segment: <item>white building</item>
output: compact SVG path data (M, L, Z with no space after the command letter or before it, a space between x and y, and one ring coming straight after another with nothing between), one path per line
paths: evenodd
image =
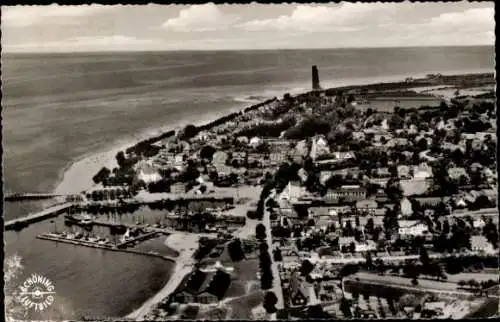
M260 145L262 141L261 140L259 137L252 137L249 142L249 145L255 148L256 147Z
M399 227L398 231L399 235L404 236L423 236L429 232L427 225L420 223L417 221L410 221L403 220L399 221Z

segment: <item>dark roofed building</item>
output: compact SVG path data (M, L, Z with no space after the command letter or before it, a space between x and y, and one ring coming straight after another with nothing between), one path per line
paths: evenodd
M196 269L187 277L185 279L178 288L173 296L173 298L176 302L183 303L197 302L207 304L217 302L223 298L231 282L231 275L221 270L219 270L212 272L204 272L199 269Z

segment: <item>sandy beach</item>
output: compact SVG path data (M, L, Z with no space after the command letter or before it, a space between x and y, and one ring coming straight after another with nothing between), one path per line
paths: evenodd
M124 318L135 320L144 320L154 307L174 291L187 274L192 271L194 260L193 255L198 246L199 235L192 233L174 233L166 238L165 245L179 253L171 275L168 281L162 289L154 296L148 300L138 309L129 314Z

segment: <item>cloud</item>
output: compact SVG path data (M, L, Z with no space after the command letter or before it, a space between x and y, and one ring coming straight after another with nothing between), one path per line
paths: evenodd
M429 26L448 29L473 30L480 30L485 32L493 30L495 25L494 16L494 8L472 8L474 9L469 9L462 12L454 12L444 13L431 19Z
M214 3L208 3L203 5L192 5L185 9L181 10L178 16L167 20L162 26L163 28L171 30L184 32L203 31L212 31L226 29L239 20L238 16L223 13Z
M4 45L4 49L9 52L29 52L33 51L40 52L74 52L83 51L106 50L110 51L129 50L144 50L144 48L161 48L164 43L158 39L142 39L121 35L113 35L111 36L95 36L97 37L88 36L76 37L60 41L47 42Z
M259 20L252 20L238 25L238 27L249 31L280 30L323 31L354 31L359 29L362 25L368 21L375 23L381 23L387 20L391 16L395 14L395 4L379 4L357 3L343 3L335 7L303 5L298 5L290 15L283 15L276 18Z
M36 25L49 20L57 24L78 24L77 18L86 17L115 8L116 6L95 5L63 6L53 4L46 6L22 6L2 7L2 14L1 21L3 26L12 27L24 27Z

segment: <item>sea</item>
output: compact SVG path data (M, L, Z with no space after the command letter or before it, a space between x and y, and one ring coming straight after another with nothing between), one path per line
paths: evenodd
M2 83L3 153L4 192L52 192L61 181L64 173L75 161L109 149L124 142L133 142L159 128L177 128L182 125L211 119L273 97L280 97L287 93L295 94L311 89L311 66L317 64L322 88L345 85L402 80L409 76L417 77L432 73L448 74L494 72L495 54L493 45L472 47L442 47L237 51L122 52L41 54L24 54L2 53L1 60ZM20 232L6 232L6 256L19 255L24 263L23 277L29 272L41 274L52 280L60 296L55 299L61 306L51 318L79 318L83 315L119 317L133 311L163 286L168 279L172 265L161 260L52 243L35 239L36 234L48 231L59 219L35 224ZM3 219L10 219L25 215L42 207L40 202L6 203Z

